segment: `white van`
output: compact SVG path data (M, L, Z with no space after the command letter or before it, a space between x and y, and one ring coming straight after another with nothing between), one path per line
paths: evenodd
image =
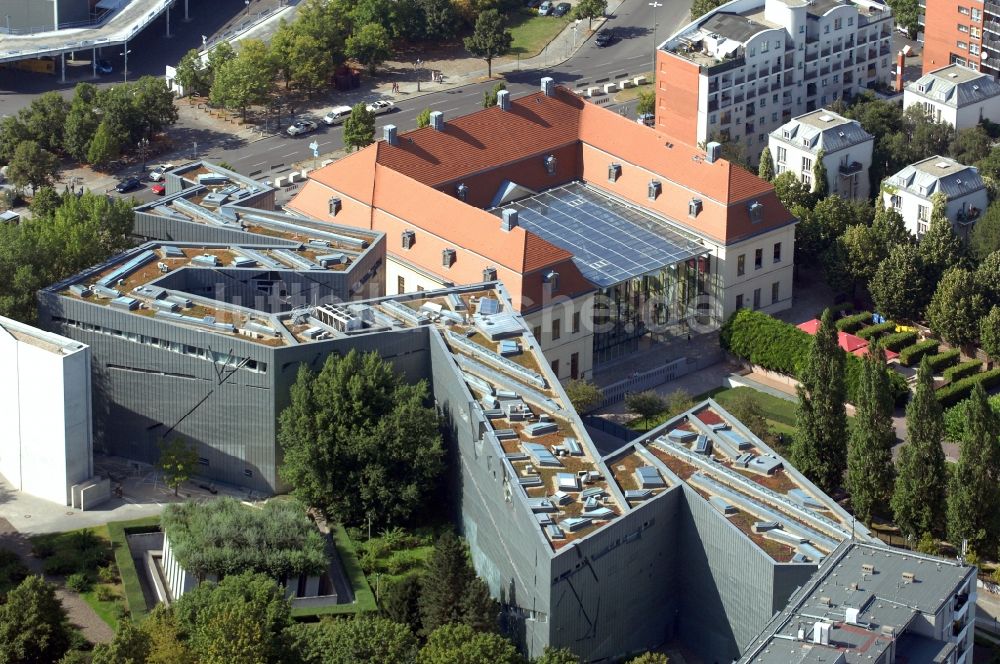
M353 109L349 106L339 106L334 108L322 118L324 123L331 126L343 123L351 113Z

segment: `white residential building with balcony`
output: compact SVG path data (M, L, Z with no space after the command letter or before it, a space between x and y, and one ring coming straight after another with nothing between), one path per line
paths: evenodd
M894 22L888 5L872 0L733 0L688 24L660 45L657 54L656 127L694 145L718 138L745 144L749 160L756 162L770 133L795 117L823 107L837 99L853 97L863 89L889 83L893 68L891 40Z
M985 119L1000 123L1000 84L990 75L956 64L951 65L928 73L906 86L903 99L904 109L916 105L925 109L936 122L948 122L958 130L974 126Z
M942 192L948 200L946 214L960 237L967 238L970 230L989 203L985 184L975 167L963 165L948 157L934 156L905 167L883 181L882 192L886 206L894 208L901 214L908 230L919 238L926 232L930 224L934 195Z
M827 174L827 190L848 199L865 200L869 198L870 188L868 173L872 160L874 137L866 132L857 121L851 120L826 109L820 109L797 117L772 132L769 137L769 148L774 161L776 174L787 171L793 172L800 181L814 189L817 185L813 180L814 165L821 151Z

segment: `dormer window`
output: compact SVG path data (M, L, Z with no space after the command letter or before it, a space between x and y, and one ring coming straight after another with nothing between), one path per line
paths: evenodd
M689 216L693 218L698 216L702 209L703 203L701 199L697 198L692 198L689 203Z
M662 190L662 183L658 180L650 180L648 187L648 196L649 200L656 200L660 194Z
M497 269L494 267L488 267L483 270L482 274L484 283L485 282L497 281Z
M754 201L749 206L748 210L751 223L760 223L763 219L763 213L764 209L763 204L758 201Z
M621 175L622 169L621 165L617 163L610 163L608 170L608 178L609 182L616 182Z
M553 270L543 275L543 283L546 284L548 292L553 293L557 292L559 288L559 273Z
M338 197L331 197L328 202L329 206L329 214L332 216L336 216L341 209L341 199Z
M406 230L408 231L403 231L401 236L402 242L402 247L405 249L411 249L415 241L415 233L410 230Z
M544 160L544 165L546 172L550 175L555 175L557 167L557 158L553 155L548 155Z
M457 255L455 250L451 248L442 250L442 267L450 268L456 261Z

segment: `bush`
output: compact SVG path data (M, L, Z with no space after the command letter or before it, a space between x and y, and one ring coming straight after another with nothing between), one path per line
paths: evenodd
M117 568L112 564L100 567L98 570L98 578L102 583L113 584L118 580Z
M79 569L80 561L76 553L65 551L60 551L45 560L43 564L43 570L45 574L56 575L66 575L74 573Z
M52 556L55 552L55 543L48 537L35 539L32 543L32 554L37 558L44 559Z
M22 562L19 555L13 551L6 549L0 549L0 602L2 602L3 596L10 590L16 587L28 576L29 570Z
M906 347L900 350L899 360L901 364L908 367L918 364L924 355L937 353L940 342L934 339L928 339Z
M889 350L897 352L903 348L908 346L915 342L918 336L917 332L913 331L906 331L886 335L879 340L880 345Z
M868 325L872 319L872 313L867 311L843 317L836 321L836 326L838 330L848 333L852 333Z
M859 330L855 334L860 338L871 341L879 338L884 335L893 333L898 325L891 320L886 322L865 327Z
M967 421L966 410L969 401L965 400L947 409L944 413L945 436L948 441L959 442L963 437ZM1000 417L1000 394L990 397L989 402L994 412Z
M71 589L79 593L83 593L89 590L92 585L91 581L87 574L78 572L69 575L66 579L66 586Z
M99 601L114 601L119 597L112 587L105 585L99 585L96 590L96 596Z
M944 371L943 376L949 383L953 383L957 381L977 373L982 369L982 363L980 360L970 360L958 364Z
M938 373L942 370L954 364L959 361L961 354L960 349L951 349L928 357L928 363L933 373Z
M967 398L976 384L981 383L984 389L988 389L1000 383L1000 368L986 372L978 373L956 381L936 391L935 395L941 404L947 406L955 404Z

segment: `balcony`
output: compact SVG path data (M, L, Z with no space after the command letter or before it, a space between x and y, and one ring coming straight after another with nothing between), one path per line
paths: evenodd
M830 72L830 67L828 66L824 67L819 70L819 75L824 76L828 75Z
M880 47L879 52L879 54L883 56L888 55L890 52L890 47L888 44L884 44Z
M734 96L734 103L742 103L744 100L744 95L741 93Z
M827 57L831 55L831 49L829 47L821 49L820 54L821 57Z
M815 79L817 76L817 70L813 70L808 72L804 75L803 80L807 81Z
M854 161L847 164L839 164L838 170L841 177L850 177L859 172L863 169L863 165L860 162Z
M781 87L781 81L777 81L771 85L770 89L772 92L775 91L779 90Z
M709 102L708 103L707 109L709 113L717 111L719 107L719 105L718 101L714 100Z
M743 75L739 75L734 78L734 85L739 85L744 83L746 79Z

